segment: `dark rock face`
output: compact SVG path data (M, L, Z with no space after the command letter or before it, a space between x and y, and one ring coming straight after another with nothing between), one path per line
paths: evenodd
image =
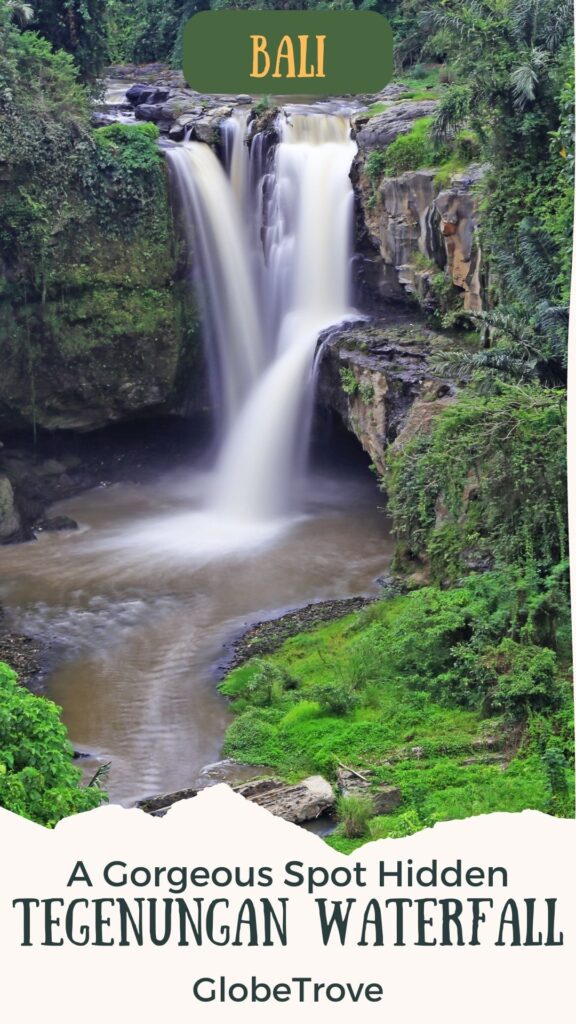
M168 98L170 94L170 87L160 86L153 86L142 84L135 84L127 91L126 96L128 103L134 106L139 106L143 104L157 104L164 103Z
M35 443L28 433L16 435L0 449L0 497L8 495L11 502L0 503L0 543L33 540L37 533L52 530L71 530L77 528L74 520L63 514L52 516L45 512L49 506L90 488L121 481L138 482L156 478L159 473L188 463L192 452L205 449L211 435L206 422L200 416L188 421L172 415L159 420L143 420L136 423L126 423L99 431L82 433L56 431L52 433L40 431Z
M384 470L385 450L400 434L414 403L427 385L427 360L433 346L446 347L447 339L404 312L398 311L394 318L340 325L325 332L320 341L322 350L318 381L318 398L320 403L336 411L347 427L358 439L379 472ZM435 386L438 391L453 390L444 382L436 382Z

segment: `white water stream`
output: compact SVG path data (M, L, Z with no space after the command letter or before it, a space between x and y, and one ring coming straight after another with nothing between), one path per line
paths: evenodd
M230 518L241 524L270 522L292 511L297 472L307 440L312 392L312 369L318 336L323 329L353 314L350 299L351 228L353 194L348 172L355 152L347 117L321 113L306 114L289 111L279 115L280 143L275 147L272 168L261 167L261 147L255 138L250 151L245 142L246 117L240 114L224 123L224 136L228 178L208 145L191 142L167 152L175 173L187 236L199 255L212 365L223 401L224 434L210 492L211 513Z

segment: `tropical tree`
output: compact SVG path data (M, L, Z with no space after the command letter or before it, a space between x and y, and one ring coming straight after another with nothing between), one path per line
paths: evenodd
M34 8L29 4L19 2L19 0L6 0L5 5L7 10L14 21L22 27L32 20L34 16Z
M106 19L107 0L35 0L34 9L34 18L30 23L31 27L40 32L55 48L67 50L73 56L84 81L95 81L104 69L108 54Z
M437 353L432 362L434 370L443 376L449 372L461 377L476 377L483 392L492 390L501 378L521 382L535 381L550 387L565 386L567 370L567 340L569 313L568 305L562 302L557 280L557 253L553 240L535 218L525 218L518 227L514 252L507 250L494 255L493 262L499 275L502 303L493 309L469 315L469 319L480 328L486 340L486 347L478 352L448 351Z

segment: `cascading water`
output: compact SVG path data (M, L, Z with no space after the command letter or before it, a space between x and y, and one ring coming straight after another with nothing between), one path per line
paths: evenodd
M208 326L216 340L219 368L224 380L223 392L236 400L227 404L228 422L214 474L211 503L215 513L248 522L268 521L285 514L291 503L298 457L307 442L314 354L319 332L353 314L350 305L351 226L353 194L348 172L355 152L347 117L289 111L279 116L280 140L275 149L273 167L267 172L261 166L261 150L256 138L252 144L252 159L259 164L256 175L245 141L245 118L228 119L223 130L229 175L228 180L208 147L194 142L169 152L183 200L183 211L189 236L198 238L207 296Z
M207 331L212 380L217 392L216 399L223 418L225 429L230 427L243 402L264 368L264 346L253 275L250 269L250 249L240 207L221 164L208 146L201 143L188 143L168 151L182 205L183 224L189 247L198 253L203 273L204 324Z

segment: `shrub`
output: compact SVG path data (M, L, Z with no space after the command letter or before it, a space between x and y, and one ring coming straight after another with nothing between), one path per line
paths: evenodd
M337 803L337 813L344 836L349 839L363 838L367 833L370 820L373 815L373 804L370 796L358 795L341 796Z
M312 699L318 703L322 711L336 715L346 715L355 709L359 703L359 698L351 685L345 682L332 681L319 684L311 688L309 692Z
M462 698L466 694L488 714L504 712L516 718L523 716L529 709L536 711L553 708L559 703L560 689L557 656L551 649L528 644L523 645L508 637L496 645L481 646L476 643L457 649L454 653L451 694Z
M386 168L386 152L378 150L372 150L366 159L365 168L366 173L373 187L376 186L382 177Z
M52 827L63 817L98 806L106 796L96 787L84 787L80 786L81 772L72 762L72 748L68 740L66 728L60 719L60 709L50 700L34 695L19 685L16 674L5 664L0 663L0 806L40 824Z
M258 659L256 663L255 671L247 684L245 692L253 704L257 706L270 706L279 702L287 689L294 689L295 682L286 671L270 661Z
M398 136L387 148L384 153L384 170L391 175L397 175L407 171L414 170L427 166L431 167L436 163L440 156L430 135L430 130L432 123L432 118L427 117L416 120L408 133Z
M225 755L234 757L238 756L250 763L263 764L277 763L279 757L277 738L276 717L270 719L269 712L256 708L251 708L239 716L230 726L226 734L224 749Z
M340 376L342 389L346 395L353 396L359 390L359 383L352 370L346 367L342 367L340 370Z

